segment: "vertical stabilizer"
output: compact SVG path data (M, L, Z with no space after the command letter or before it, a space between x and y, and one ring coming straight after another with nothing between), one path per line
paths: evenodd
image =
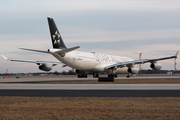
M59 32L53 19L52 18L48 18L47 17L49 26L51 37L53 48L66 49L67 48L64 43L62 38Z

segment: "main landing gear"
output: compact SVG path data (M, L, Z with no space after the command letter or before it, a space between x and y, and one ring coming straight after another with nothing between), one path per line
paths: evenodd
M117 78L117 74L111 74L113 73L109 74L108 73L108 77L99 77L99 73L97 73L93 72L93 78L98 78L98 81L101 82L114 82L114 78ZM76 73L78 73L78 78L87 78L87 75L86 71L78 70L76 70Z
M117 78L117 74L108 74L108 77L113 77Z
M98 81L101 82L114 82L114 78L118 77L117 76L117 74L108 74L108 77L99 77Z
M93 71L93 78L99 78L99 74L98 73L94 73Z
M130 74L128 72L127 78L130 78Z
M80 74L79 73L78 78L87 78L87 74Z
M87 73L85 71L77 70L76 69L76 73L78 73L78 78L87 78Z

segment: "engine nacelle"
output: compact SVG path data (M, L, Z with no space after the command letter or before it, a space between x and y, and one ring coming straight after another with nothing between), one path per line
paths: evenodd
M51 71L51 70L53 66L52 64L41 64L40 66L39 64L39 69L45 71Z
M154 70L159 70L163 67L162 66L160 63L154 62L156 63L151 63L150 67Z
M129 67L127 71L132 74L137 74L139 71L140 70L136 67L131 67L130 69Z

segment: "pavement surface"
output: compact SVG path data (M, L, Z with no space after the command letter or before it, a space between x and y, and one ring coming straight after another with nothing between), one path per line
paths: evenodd
M180 84L41 84L39 83L47 82L55 82L60 81L58 82L71 81L96 81L99 79L90 77L89 78L85 78L67 77L50 77L42 76L44 77L40 77L16 78L1 78L0 81L0 96L12 96L33 97L180 97ZM114 80L139 80L144 79L142 80L151 79L180 79L180 76L169 76L165 75L167 76L137 76L129 78L123 77L119 77ZM39 84L31 84L33 83L37 83Z
M37 90L180 90L180 84L0 84L0 89L3 90Z
M30 97L180 97L180 90L0 90L0 96L13 96Z
M32 97L180 97L180 84L0 84L0 96L13 96Z

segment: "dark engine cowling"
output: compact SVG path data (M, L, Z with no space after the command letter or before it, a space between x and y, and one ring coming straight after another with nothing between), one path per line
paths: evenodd
M154 70L159 70L163 67L162 66L160 63L154 62L156 63L151 63L150 67Z
M51 71L53 65L51 64L41 64L40 66L39 64L39 69L45 71Z
M136 67L131 67L130 69L129 67L127 71L132 74L137 74L139 71L140 70Z

